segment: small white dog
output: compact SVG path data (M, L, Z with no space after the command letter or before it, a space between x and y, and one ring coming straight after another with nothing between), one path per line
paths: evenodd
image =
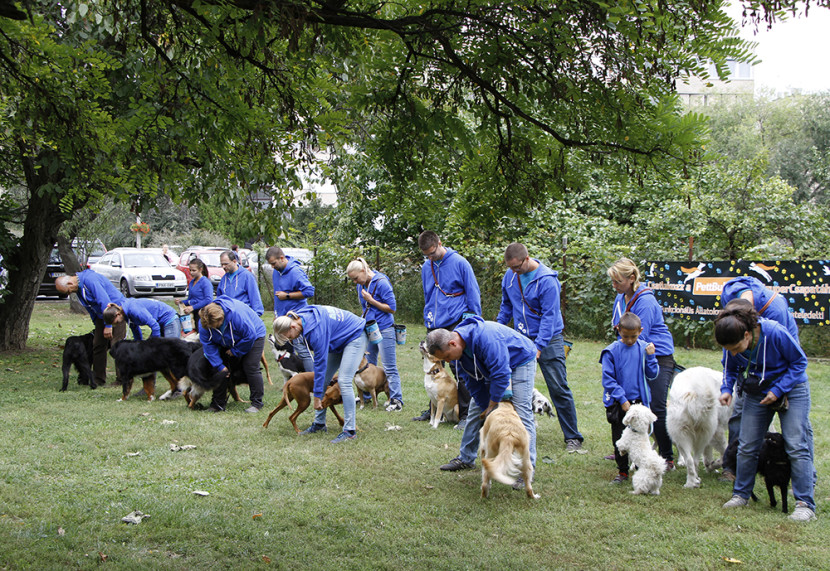
M626 427L616 445L621 454L628 453L630 463L633 468L636 464L636 471L632 477L633 494L648 494L659 495L663 475L666 470L665 460L652 448L649 436L651 426L657 419L656 415L648 408L640 404L633 404L623 418L623 423Z
M678 463L685 465L687 471L686 488L699 488L701 483L697 469L702 457L707 470L711 471L719 466L719 462L714 461L712 451L717 450L722 458L726 445L726 430L731 408L719 404L720 389L722 382L722 373L706 367L692 367L676 375L669 395L666 420L668 433L678 450L680 458Z
M535 415L540 415L545 414L551 418L555 418L552 406L550 402L538 389L534 388L532 395L532 409ZM538 427L538 422L534 416L534 420Z

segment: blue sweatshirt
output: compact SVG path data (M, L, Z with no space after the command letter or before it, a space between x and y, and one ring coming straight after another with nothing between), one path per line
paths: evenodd
M189 283L188 296L182 303L187 306L191 306L194 310L198 310L202 308L213 301L214 295L214 291L209 279L204 276L195 281L193 280Z
M262 303L256 279L253 273L244 268L239 266L236 272L230 273L225 273L221 278L216 292L217 296L227 296L243 302L253 309L257 316L261 316L264 312L264 307Z
M451 248L446 248L446 253L440 262L425 261L421 269L425 304L423 315L425 326L429 329L447 327L459 321L464 313L482 314L481 305L480 290L471 266L467 260Z
M750 276L741 276L732 279L724 284L721 295L721 305L725 307L731 300L739 298L744 291L748 290L752 292L754 308L760 317L773 320L784 326L797 342L799 342L799 332L794 319L788 308L788 304L784 296L779 294L773 298L774 292L766 287L760 280ZM768 303L771 298L772 301L762 314L761 309Z
M450 363L458 379L464 382L471 395L482 410L488 407L490 401L499 402L510 384L513 369L536 358L536 348L531 340L506 326L474 316L464 320L453 330L461 336L466 345L461 358Z
M287 262L286 267L281 271L274 270L272 276L274 296L274 302L275 316L280 316L284 315L289 311L295 311L304 308L308 305L307 298L313 297L315 293L315 289L298 260L290 256L286 256ZM299 299L278 300L276 297L276 291L282 291L289 292L300 291L305 298Z
M386 275L376 270L367 288L368 291L377 302L388 304L393 311L396 311L396 301L391 283ZM381 331L393 326L394 322L393 314L384 312L373 305L369 305L367 301L363 298L362 292L364 288L360 283L356 287L358 298L363 309L364 317L366 321L372 320L376 321Z
M160 301L153 299L126 299L121 305L126 320L133 334L133 338L140 341L142 337L140 326L143 325L150 327L151 331L151 337L161 337L161 327L178 318L176 312L168 305Z
M629 311L637 315L641 321L642 331L639 339L655 345L656 356L665 356L674 354L674 347L672 335L665 324L661 307L656 300L652 291L641 284L633 295L643 291L637 298ZM623 294L618 294L615 299L613 308L612 325L617 326L622 315L626 309L626 302Z
M221 353L223 349L230 349L234 356L241 357L247 354L258 339L266 337L266 329L260 317L247 304L226 296L219 296L214 300L222 309L225 316L223 324L217 329L212 329L201 327L199 333L200 340L203 346L204 354L212 366L218 371L222 370L225 366L222 361Z
M807 359L799 344L785 328L775 321L759 318L758 322L761 326L761 335L755 342L755 346L752 350L733 356L726 350L723 354L724 376L720 392L731 394L738 377L743 375L749 363L748 372L757 376L771 385L764 387L764 393L772 391L778 399L783 395L789 393L795 385L807 381L806 369Z
M322 399L326 386L326 372L329 353L340 353L349 342L364 334L365 320L351 313L335 307L322 305L309 305L296 311L302 320L303 329L302 333L314 356L314 396Z
M603 403L605 407L639 399L646 407L650 406L650 392L646 381L655 379L660 371L655 355L646 355L645 348L647 343L639 339L634 345L629 346L619 340L607 346L601 353L600 362L602 366Z
M78 287L77 296L80 302L88 312L93 321L97 319L103 319L103 313L109 303L113 303L122 306L125 299L119 290L114 287L106 277L91 270L85 270L77 274L78 280ZM105 325L106 328L111 328L111 325Z
M520 276L509 268L502 281L502 301L496 322L506 325L512 319L514 323L514 328L534 341L538 350L543 350L554 336L562 333L564 325L560 307L560 285L557 272L540 263L528 285L522 284L524 299L520 287Z

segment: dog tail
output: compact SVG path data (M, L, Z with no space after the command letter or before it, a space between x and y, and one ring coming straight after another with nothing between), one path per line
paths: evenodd
M513 485L521 474L521 468L524 460L512 442L508 442L502 441L499 451L495 458L491 459L482 458L482 464L492 479L507 485Z
M288 409L293 412L293 410L290 404L290 400L288 392L289 384L288 382L284 382L282 390L283 394L283 399L281 399L285 402Z
M693 392L689 392L683 395L682 400L684 403L684 407L691 418L698 419L706 417L709 413L716 405L716 401L711 393L698 394Z

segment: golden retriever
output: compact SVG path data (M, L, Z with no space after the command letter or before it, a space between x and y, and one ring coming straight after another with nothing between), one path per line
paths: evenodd
M501 402L487 417L480 431L480 443L479 454L482 464L482 481L481 492L482 498L488 497L491 481L493 479L507 485L515 484L519 476L523 477L525 490L530 499L539 499L539 495L533 493L532 484L534 470L531 463L529 445L529 436L511 402Z

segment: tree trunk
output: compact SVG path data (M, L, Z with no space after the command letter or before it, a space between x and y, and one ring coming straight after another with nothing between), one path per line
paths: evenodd
M71 248L72 240L59 235L57 243L58 249L67 275L74 276L84 269L81 265L74 250ZM76 293L70 294L70 308L73 313L86 314L87 312L78 299Z

